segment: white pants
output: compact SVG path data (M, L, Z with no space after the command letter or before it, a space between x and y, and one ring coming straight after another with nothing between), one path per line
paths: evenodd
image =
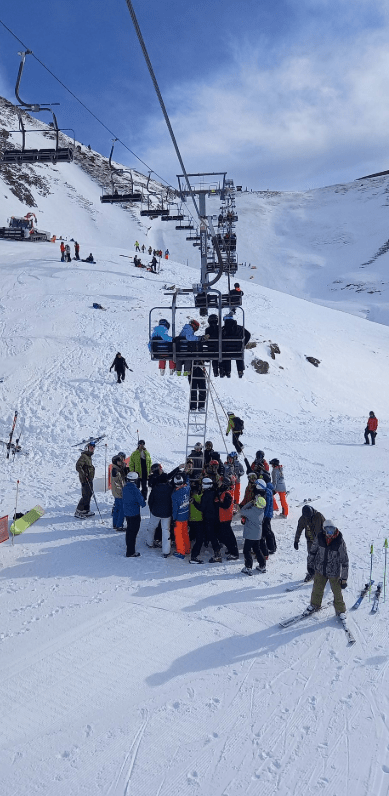
M170 554L170 526L171 518L161 518L154 516L150 511L150 517L146 531L146 540L148 545L152 546L154 539L154 533L160 521L161 522L162 534L162 551L164 555Z

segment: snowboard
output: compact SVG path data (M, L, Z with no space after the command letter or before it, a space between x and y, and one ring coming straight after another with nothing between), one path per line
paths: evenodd
M44 513L44 510L39 504L32 509L20 518L13 522L10 528L10 532L14 535L18 535L22 533L29 527L37 520L42 517Z

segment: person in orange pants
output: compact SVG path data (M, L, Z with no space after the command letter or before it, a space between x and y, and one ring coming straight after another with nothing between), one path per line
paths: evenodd
M172 495L172 519L174 523L174 531L176 546L176 552L172 553L176 558L184 559L186 555L190 553L191 549L188 530L189 510L190 488L189 484L184 483L183 475L177 474L174 479L175 489Z
M278 459L274 458L268 463L272 466L272 483L275 492L279 494L282 509L281 516L286 519L289 511L286 496L286 486L283 473L283 468ZM278 511L278 505L274 496L273 499L273 509Z

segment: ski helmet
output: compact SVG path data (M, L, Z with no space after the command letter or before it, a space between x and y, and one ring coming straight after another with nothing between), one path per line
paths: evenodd
M153 463L151 467L151 472L156 473L160 471L161 468L162 470L162 465L159 463Z
M273 466L279 466L280 464L279 459L275 458L273 458L269 463Z
M224 478L223 479L222 486L226 488L227 488L231 487L232 483L232 481L230 477L226 475L222 477Z
M205 446L207 449L209 445L210 446L212 450L213 446L213 443L211 441L207 441L205 442Z
M260 490L266 490L266 483L262 479L258 479L257 481L256 479L255 486Z
M131 481L135 481L139 479L139 476L137 472L129 472L127 476L127 480Z
M184 483L183 479L181 475L177 474L174 478L174 483L178 486L182 485Z
M256 460L261 461L263 460L265 455L263 451L260 450L256 452Z
M194 330L198 330L200 326L199 322L195 319L192 319L190 322L190 324Z
M302 508L302 516L304 516L308 520L312 518L314 511L313 507L309 505L304 505Z
M375 415L373 411L370 411L369 413L369 417L375 417Z
M202 450L202 444L200 442L196 442L194 446L194 450L198 451Z
M255 481L257 480L257 476L256 473L252 472L248 474L248 479L251 480L255 480Z
M228 458L238 459L237 458L237 452L235 451L231 451L233 452L228 453Z
M117 455L119 457L123 459L124 460L126 459L126 455L125 452L121 451L119 451Z
M166 327L168 329L170 328L170 324L167 320L163 318L164 319L160 319L159 323L160 327L161 325Z
M206 477L206 478L203 479L202 482L203 489L208 489L212 487L213 485L212 479Z
M336 522L332 520L325 520L323 523L323 530L325 534L329 536L333 536L336 532L337 531Z
M209 464L211 465L209 466L219 466L219 464L218 460L214 459L212 459Z
M218 317L216 314L212 314L208 317L208 321L210 325L219 323L218 322Z

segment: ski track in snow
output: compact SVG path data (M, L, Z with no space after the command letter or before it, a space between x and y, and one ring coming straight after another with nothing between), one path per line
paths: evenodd
M371 617L368 598L348 620L358 642L351 648L330 610L284 630L278 626L280 619L297 614L308 602L311 586L286 594L285 586L305 576L305 542L294 552L293 538L302 500L320 495L314 506L338 521L350 551L350 573L346 601L351 605L368 577L370 541L375 544L373 577L381 579L388 489L386 396L388 389L388 328L250 284L245 287L246 324L258 346L247 353L246 378L214 381L225 411L232 408L245 417L245 451L250 461L259 447L284 462L291 518L272 522L279 547L265 574L246 578L240 573L244 560L196 568L145 549L144 536L147 508L139 537L140 560L124 559L124 535L111 532L111 495L96 490L105 525L97 516L81 524L73 516L79 492L74 465L79 449L71 446L92 434L107 434L95 453L98 482L102 482L106 441L109 462L116 450L133 451L139 434L168 471L183 459L188 393L188 380L159 376L157 365L148 360L146 341L150 306L168 306L164 285L192 283L194 272L175 262L164 262L162 275L139 274L119 255L125 252L120 210L108 207L106 222L98 209L92 232L90 212L74 197L63 222L73 235L77 211L93 244L83 243L98 253L96 266L56 263L57 246L2 243L0 251L2 357L1 438L7 439L15 407L19 412L17 432L29 457L0 461L2 511L13 514L16 478L20 479L19 511L41 502L46 515L21 536L1 546L0 595L3 607L0 646L4 659L0 693L2 712L0 755L4 792L13 796L131 796L184 796L198 792L202 796L387 796L389 789L389 739L387 602ZM376 450L362 446L366 414L372 406L381 420ZM118 349L132 369L120 387L108 369ZM221 452L231 448L231 440L221 436L211 408L207 433ZM270 361L269 375L257 376L250 364L254 356ZM278 341L282 352L273 363L269 356L269 339ZM305 353L323 360L317 370L305 361ZM135 221L130 221L130 241L142 234ZM114 230L120 237L117 250L108 245ZM83 176L77 195L90 196ZM101 302L108 312L92 310L93 300ZM241 525L236 520L235 530L242 547ZM73 166L67 179L77 182ZM158 224L152 230L157 246Z

